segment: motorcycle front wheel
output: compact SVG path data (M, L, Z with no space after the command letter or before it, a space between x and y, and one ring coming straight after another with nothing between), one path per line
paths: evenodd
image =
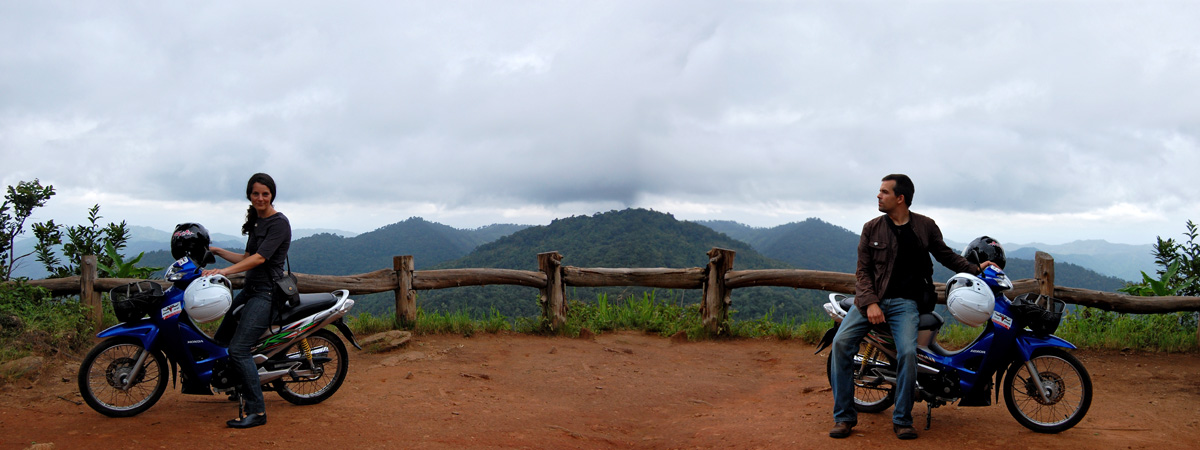
M1039 394L1037 384L1025 364L1020 362L1012 364L1006 374L1003 389L1009 413L1022 425L1036 432L1047 433L1057 433L1075 426L1087 414L1092 398L1092 384L1087 370L1077 358L1062 348L1051 347L1035 350L1032 360L1047 398Z
M102 342L92 349L83 360L78 373L78 385L81 395L90 407L100 413L112 417L128 417L140 414L155 404L163 395L167 384L166 359L161 352L147 350L134 338L113 338ZM143 352L147 352L139 370L134 374L138 359Z
M291 403L298 405L309 405L319 403L331 397L339 388L345 379L348 369L348 353L340 338L329 330L322 329L291 346L282 353L289 360L301 362L301 366L295 370L298 376L286 376L274 382L273 386L281 397ZM312 359L311 366L303 348L306 342Z
M871 372L873 368L882 368L894 372L894 362L871 344L864 340L860 345L858 354L854 355L853 380L855 385L854 398L855 409L860 412L869 413L878 413L884 411L894 404L894 384L875 377ZM827 359L827 376L832 387L832 351Z

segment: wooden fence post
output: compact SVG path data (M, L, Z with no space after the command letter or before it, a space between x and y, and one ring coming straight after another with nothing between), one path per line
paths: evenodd
M1035 254L1035 266L1034 275L1039 288L1039 294L1049 297L1053 297L1055 286L1055 270L1053 257L1047 253L1038 250Z
M98 260L96 255L86 255L81 258L80 295L81 304L85 305L88 309L88 318L93 325L93 333L99 332L102 328L103 324L103 310L101 302L101 296L95 290L95 283L98 273Z
M706 268L706 277L703 289L703 301L701 305L701 316L704 329L711 335L720 334L728 319L728 307L731 303L731 290L726 286L725 275L732 269L736 251L718 248L713 248L706 253L710 258Z
M395 274L397 278L397 288L395 292L395 327L400 328L408 328L415 325L417 312L415 301L415 293L412 288L414 267L414 256L410 255L394 256L393 261Z
M547 287L541 290L542 318L548 322L551 330L559 330L566 321L566 315L565 288L562 273L562 255L556 251L537 254L538 268L547 275Z

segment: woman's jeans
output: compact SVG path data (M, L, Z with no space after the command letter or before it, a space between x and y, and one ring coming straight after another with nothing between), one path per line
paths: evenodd
M893 419L894 424L912 427L913 421L911 414L916 386L917 365L916 361L917 333L919 316L916 301L896 298L883 300L879 303L896 344L898 371L894 392L895 396ZM858 423L853 399L855 387L852 377L854 369L854 355L859 351L860 343L873 325L854 306L843 320L834 338L832 347L831 382L834 395L834 422Z
M232 315L237 306L244 303L232 334L228 344L229 365L241 378L240 394L245 403L245 414L265 413L265 405L257 369L252 357L252 351L259 339L268 328L272 307L273 283L261 282L248 283L233 301L233 305L225 317L216 335L218 342L230 334L227 325L234 322Z

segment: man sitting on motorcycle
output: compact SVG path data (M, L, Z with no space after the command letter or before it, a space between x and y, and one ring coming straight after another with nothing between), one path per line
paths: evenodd
M916 385L917 364L916 359L918 322L920 312L931 312L936 299L932 283L932 265L929 255L954 272L980 273L983 268L994 264L990 262L975 265L949 248L944 242L940 229L932 219L910 211L914 190L912 180L904 174L892 174L883 178L877 197L879 211L885 214L867 222L863 228L858 249L855 308L851 308L834 338L832 349L831 383L834 396L834 427L829 433L830 437L841 438L849 436L853 427L857 425L857 414L854 404L853 359L862 340L872 326L887 323L896 342L898 369L893 417L893 430L899 439L913 439L917 437L911 413Z

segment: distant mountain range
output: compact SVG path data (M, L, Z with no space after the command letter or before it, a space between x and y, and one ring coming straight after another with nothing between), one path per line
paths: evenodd
M852 272L855 266L858 233L827 223L815 218L801 222L791 223L770 228L757 228L731 221L703 221L697 222L742 241L749 243L767 256L788 262L798 267L803 266L821 270ZM1141 281L1143 272L1153 275L1158 268L1154 262L1152 245L1113 244L1102 240L1081 240L1065 244L1055 245L1036 243L1027 244L1003 243L1008 258L1033 260L1037 250L1051 254L1057 263L1069 263L1092 270L1100 274L1130 281ZM965 248L966 243L946 241L951 248L958 250ZM853 250L848 253L844 251L848 248Z
M858 234L814 218L805 221L786 224L770 228L757 228L731 221L699 221L695 222L736 239L747 243L767 256L787 263L793 267L798 268L848 273L852 273L856 270Z
M499 224L473 229L458 229L415 217L358 235L334 230L295 230L290 255L293 270L304 273L347 275L391 268L394 255L413 255L417 269L484 267L536 270L536 254L556 250L564 255L563 264L582 267L703 267L707 262L706 252L714 246L736 250L735 269L794 268L853 273L856 260L857 233L814 218L769 228L757 228L730 221L683 222L667 214L639 208L558 219L545 226ZM1032 278L1034 248L1050 252L1056 259L1056 280L1059 285L1109 291L1122 287L1124 280L1088 269L1096 264L1126 262L1142 251L1149 252L1149 246L1128 246L1096 241L1084 241L1063 245L1007 246L1009 259L1007 270L1013 279ZM495 286L460 288L419 292L418 305L427 310L468 310L481 315L494 309L509 316L536 315L536 291L528 288ZM770 311L794 317L809 313L821 299L821 293L783 288L753 288L735 290L734 307L740 317L758 317ZM165 267L173 261L167 249L170 232L134 226L126 256L146 251L143 266ZM603 293L611 299L631 295L640 296L646 289L644 288L570 289L567 296L588 301ZM362 299L359 311L386 312L394 300L389 292ZM700 291L658 292L657 297L680 303L698 303ZM245 243L245 237L214 234L215 245L239 251ZM937 264L936 280L944 280L952 275ZM37 263L27 258L24 271Z
M1142 271L1154 277L1159 267L1154 263L1153 244L1137 245L1115 244L1100 240L1082 240L1060 245L1052 245L1036 243L1019 245L1006 253L1018 258L1033 259L1036 251L1043 251L1053 256L1057 262L1067 262L1091 269L1103 274L1113 276L1130 281L1142 281ZM1011 249L1015 246L1007 246Z
M120 253L128 259L142 253L148 253L143 259L143 266L163 267L173 261L168 254L165 258L158 255L151 256L152 253L159 252L166 254L165 250L168 250L172 232L141 226L129 226L130 238ZM32 279L44 278L48 273L35 259L34 254L20 260L18 268L14 272L14 277L24 277ZM245 245L245 237L212 232L213 246L239 248ZM293 241L317 234L332 233L352 237L357 233L327 229L295 229L293 233ZM27 235L15 244L15 254L21 255L33 252L36 241ZM27 231L26 235L32 234Z

